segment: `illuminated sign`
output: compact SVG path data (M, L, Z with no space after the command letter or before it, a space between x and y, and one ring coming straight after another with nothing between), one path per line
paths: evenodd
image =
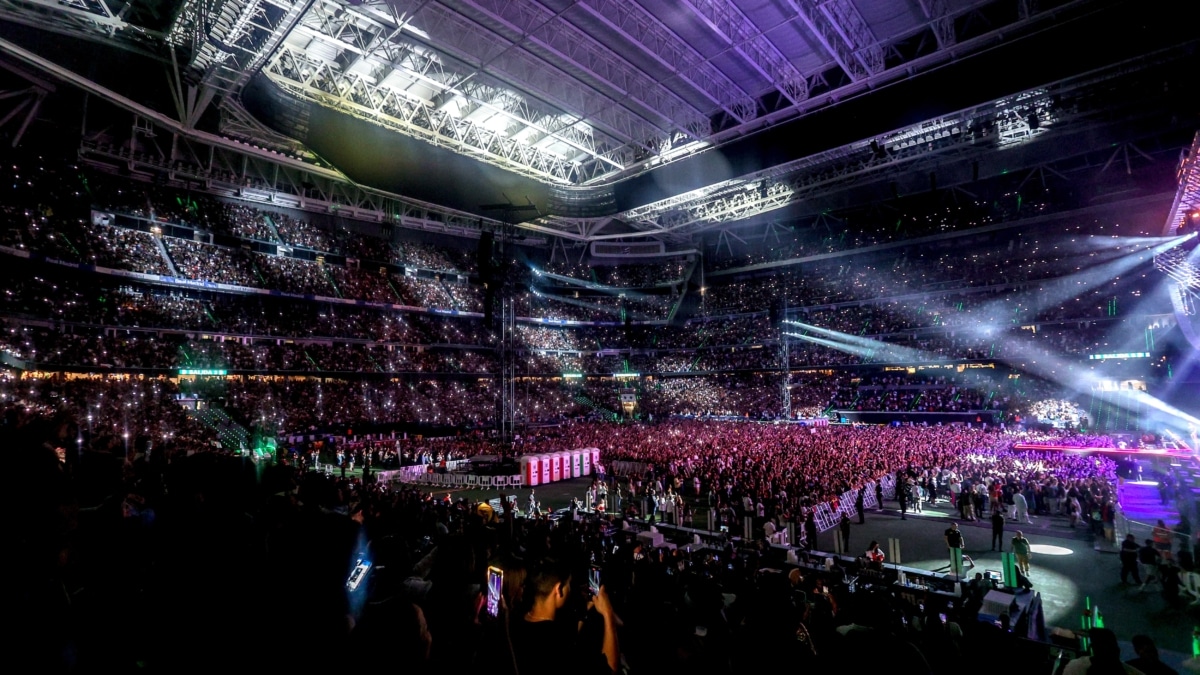
M223 369L179 369L179 375L184 376L190 375L203 376L223 376L227 375L227 371Z
M1125 352L1121 353L1097 354L1089 355L1089 360L1104 360L1117 359L1140 358L1150 358L1151 354L1147 352Z
M640 373L614 373L613 377L618 379L627 378L636 378L640 377Z
M923 371L945 369L953 369L959 372L969 369L993 369L996 367L995 363L972 363L950 364L932 364L909 366L886 366L882 369L886 372L903 372L914 373L918 371Z
M584 376L579 373L562 373L562 377L566 379L576 379L581 378Z

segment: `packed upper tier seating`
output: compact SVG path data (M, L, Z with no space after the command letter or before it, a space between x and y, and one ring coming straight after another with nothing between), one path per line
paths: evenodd
M689 267L687 259L670 259L650 261L643 264L605 264L596 258L585 264L558 260L546 263L544 271L593 284L615 288L641 288L680 283ZM555 282L570 286L568 282Z

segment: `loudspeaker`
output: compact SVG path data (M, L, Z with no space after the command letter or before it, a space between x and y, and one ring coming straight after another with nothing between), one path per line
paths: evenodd
M495 241L493 232L487 231L481 232L476 255L476 263L480 278L486 280L491 279L493 250Z
M783 307L778 303L773 303L769 311L770 324L775 325L781 323L784 317Z

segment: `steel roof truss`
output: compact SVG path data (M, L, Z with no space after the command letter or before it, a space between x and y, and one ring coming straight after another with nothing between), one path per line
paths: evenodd
M776 88L793 106L808 98L809 85L806 79L794 66L757 28L730 0L682 0L686 5L707 25L737 52L755 70L765 79L769 86Z
M713 133L708 117L593 38L539 3L528 0L462 0L461 4L474 9L522 37L518 42L523 51L529 51L528 44L536 45L562 59L578 71L578 75L595 78L615 90L616 95L631 98L667 123L697 139L702 139ZM546 55L536 54L538 58L546 60Z
M741 124L757 117L757 103L714 66L655 17L632 0L583 0L578 6L632 42L641 45L644 51L682 80L716 104Z

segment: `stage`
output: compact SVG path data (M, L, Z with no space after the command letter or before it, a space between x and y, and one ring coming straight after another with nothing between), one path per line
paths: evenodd
M1196 458L1195 452L1185 446L1178 448L1127 448L1095 447L1065 446L1030 444L1021 443L1013 446L1013 450L1034 451L1047 451L1085 453L1100 453L1118 455L1128 455L1135 458L1151 458L1155 457L1176 458Z

